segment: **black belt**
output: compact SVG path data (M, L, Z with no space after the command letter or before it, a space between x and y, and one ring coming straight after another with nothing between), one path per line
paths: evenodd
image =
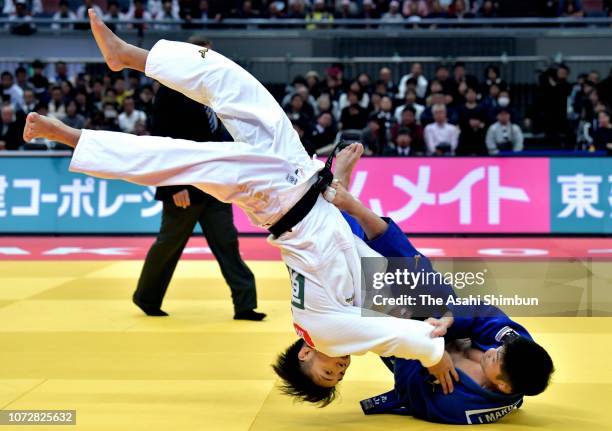
M273 234L277 239L284 233L290 231L296 225L305 218L314 206L320 193L324 192L328 186L332 183L333 178L333 174L331 170L332 161L336 151L343 142L339 142L334 148L327 160L324 168L318 172L318 177L316 182L296 204L282 217L275 224L268 228L269 232Z

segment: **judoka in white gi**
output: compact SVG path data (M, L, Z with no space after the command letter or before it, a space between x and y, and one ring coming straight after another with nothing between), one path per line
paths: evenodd
M270 229L306 195L318 178L324 163L309 158L288 118L272 96L252 75L219 53L190 44L161 40L149 51L127 44L111 32L94 12L89 10L91 27L98 46L111 70L135 69L160 82L213 109L236 141L230 143L196 142L160 137L131 135L113 132L72 129L61 122L32 113L28 116L24 136L26 142L40 136L75 147L69 170L103 178L118 179L149 186L192 184L220 200L233 203L242 208L254 224ZM280 248L283 260L289 268L292 282L292 308L295 329L307 343L300 357L301 368L317 395L302 398L325 404L333 398L334 388L351 362L348 355L371 351L379 355L419 360L439 380L446 381L452 390L452 360L445 354L443 338L432 336L433 327L427 323L390 317L361 317L360 255L379 256L354 236L337 208L319 196L311 210L287 232L269 238L270 244ZM333 362L332 373L323 372ZM359 151L360 146L354 145L351 151Z

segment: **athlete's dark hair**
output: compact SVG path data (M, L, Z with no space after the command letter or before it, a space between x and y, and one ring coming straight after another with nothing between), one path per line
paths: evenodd
M530 339L523 337L517 337L505 343L502 366L502 379L508 382L513 393L528 395L537 395L543 392L547 387L554 369L553 361L545 349Z
M303 340L299 339L278 356L276 363L271 366L275 372L282 380L281 391L285 394L293 397L299 401L304 401L317 404L320 407L324 407L331 403L336 397L336 390L334 386L330 388L317 385L304 373L302 364L297 355L304 344Z

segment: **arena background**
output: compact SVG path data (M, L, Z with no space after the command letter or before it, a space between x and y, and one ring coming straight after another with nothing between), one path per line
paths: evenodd
M369 150L355 170L351 191L377 213L394 218L422 252L442 262L455 258L473 258L492 268L498 264L519 283L528 274L540 282L549 281L558 263L569 264L563 280L576 288L579 307L564 316L519 318L553 355L557 368L551 388L496 424L484 427L511 429L612 430L607 413L612 397L612 367L608 359L612 340L612 271L612 126L608 123L612 99L611 6L608 0L538 1L509 0L435 1L400 1L397 14L388 0L374 1L371 17L366 16L368 0L315 2L303 1L175 1L165 7L162 2L94 2L104 12L119 10L113 23L119 36L146 49L162 38L183 41L195 34L212 41L214 49L235 60L262 81L287 111L308 150L324 157L333 143L361 139ZM142 261L159 228L161 203L153 199L155 189L68 173L70 152L50 141L22 142L19 138L27 112L48 113L79 127L119 130L125 98L134 97L136 109L147 114L156 86L141 75L109 73L81 14L85 4L78 1L0 0L0 69L3 73L0 165L0 409L76 409L77 424L64 429L176 430L377 429L438 429L442 426L400 416L363 416L358 401L391 389L392 377L373 354L357 358L341 389L341 400L322 410L292 402L276 390L277 380L268 364L293 338L287 273L277 250L266 244L265 232L250 225L241 210L234 210L243 256L256 275L260 310L269 314L266 322L233 322L229 293L209 248L197 232L188 243L163 306L169 318L146 318L130 303ZM398 85L418 62L427 81L422 94L416 81L417 104L426 110L438 93L462 133L457 149L429 148L423 137L426 117L401 125L404 103ZM507 143L486 147L485 132L498 121L499 109L508 109L525 140L520 150ZM351 82L364 72L371 80L358 94L366 112L359 120L342 116ZM476 91L481 132L470 134L465 99L468 86ZM399 134L410 135L410 155L396 158ZM152 126L147 115L129 131L146 135ZM455 71L463 66L467 75L454 82ZM339 128L343 118L361 127ZM393 106L389 112L382 105L386 95ZM34 79L36 65L46 80ZM311 85L308 77L318 76L319 84ZM331 125L320 119L330 111ZM320 100L330 93L331 107ZM302 97L292 108L293 93ZM500 93L511 100L500 104ZM498 76L486 75L491 66Z

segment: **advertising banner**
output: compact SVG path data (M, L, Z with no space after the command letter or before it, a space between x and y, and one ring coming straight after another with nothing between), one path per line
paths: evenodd
M351 192L377 213L392 218L408 233L608 233L612 232L612 158L565 158L553 159L541 158L366 158L360 161L353 175ZM0 157L0 233L156 233L163 204L153 199L155 189L112 180L102 180L68 172L69 158L65 157ZM235 223L241 233L256 233L265 231L252 226L241 210L235 208Z

